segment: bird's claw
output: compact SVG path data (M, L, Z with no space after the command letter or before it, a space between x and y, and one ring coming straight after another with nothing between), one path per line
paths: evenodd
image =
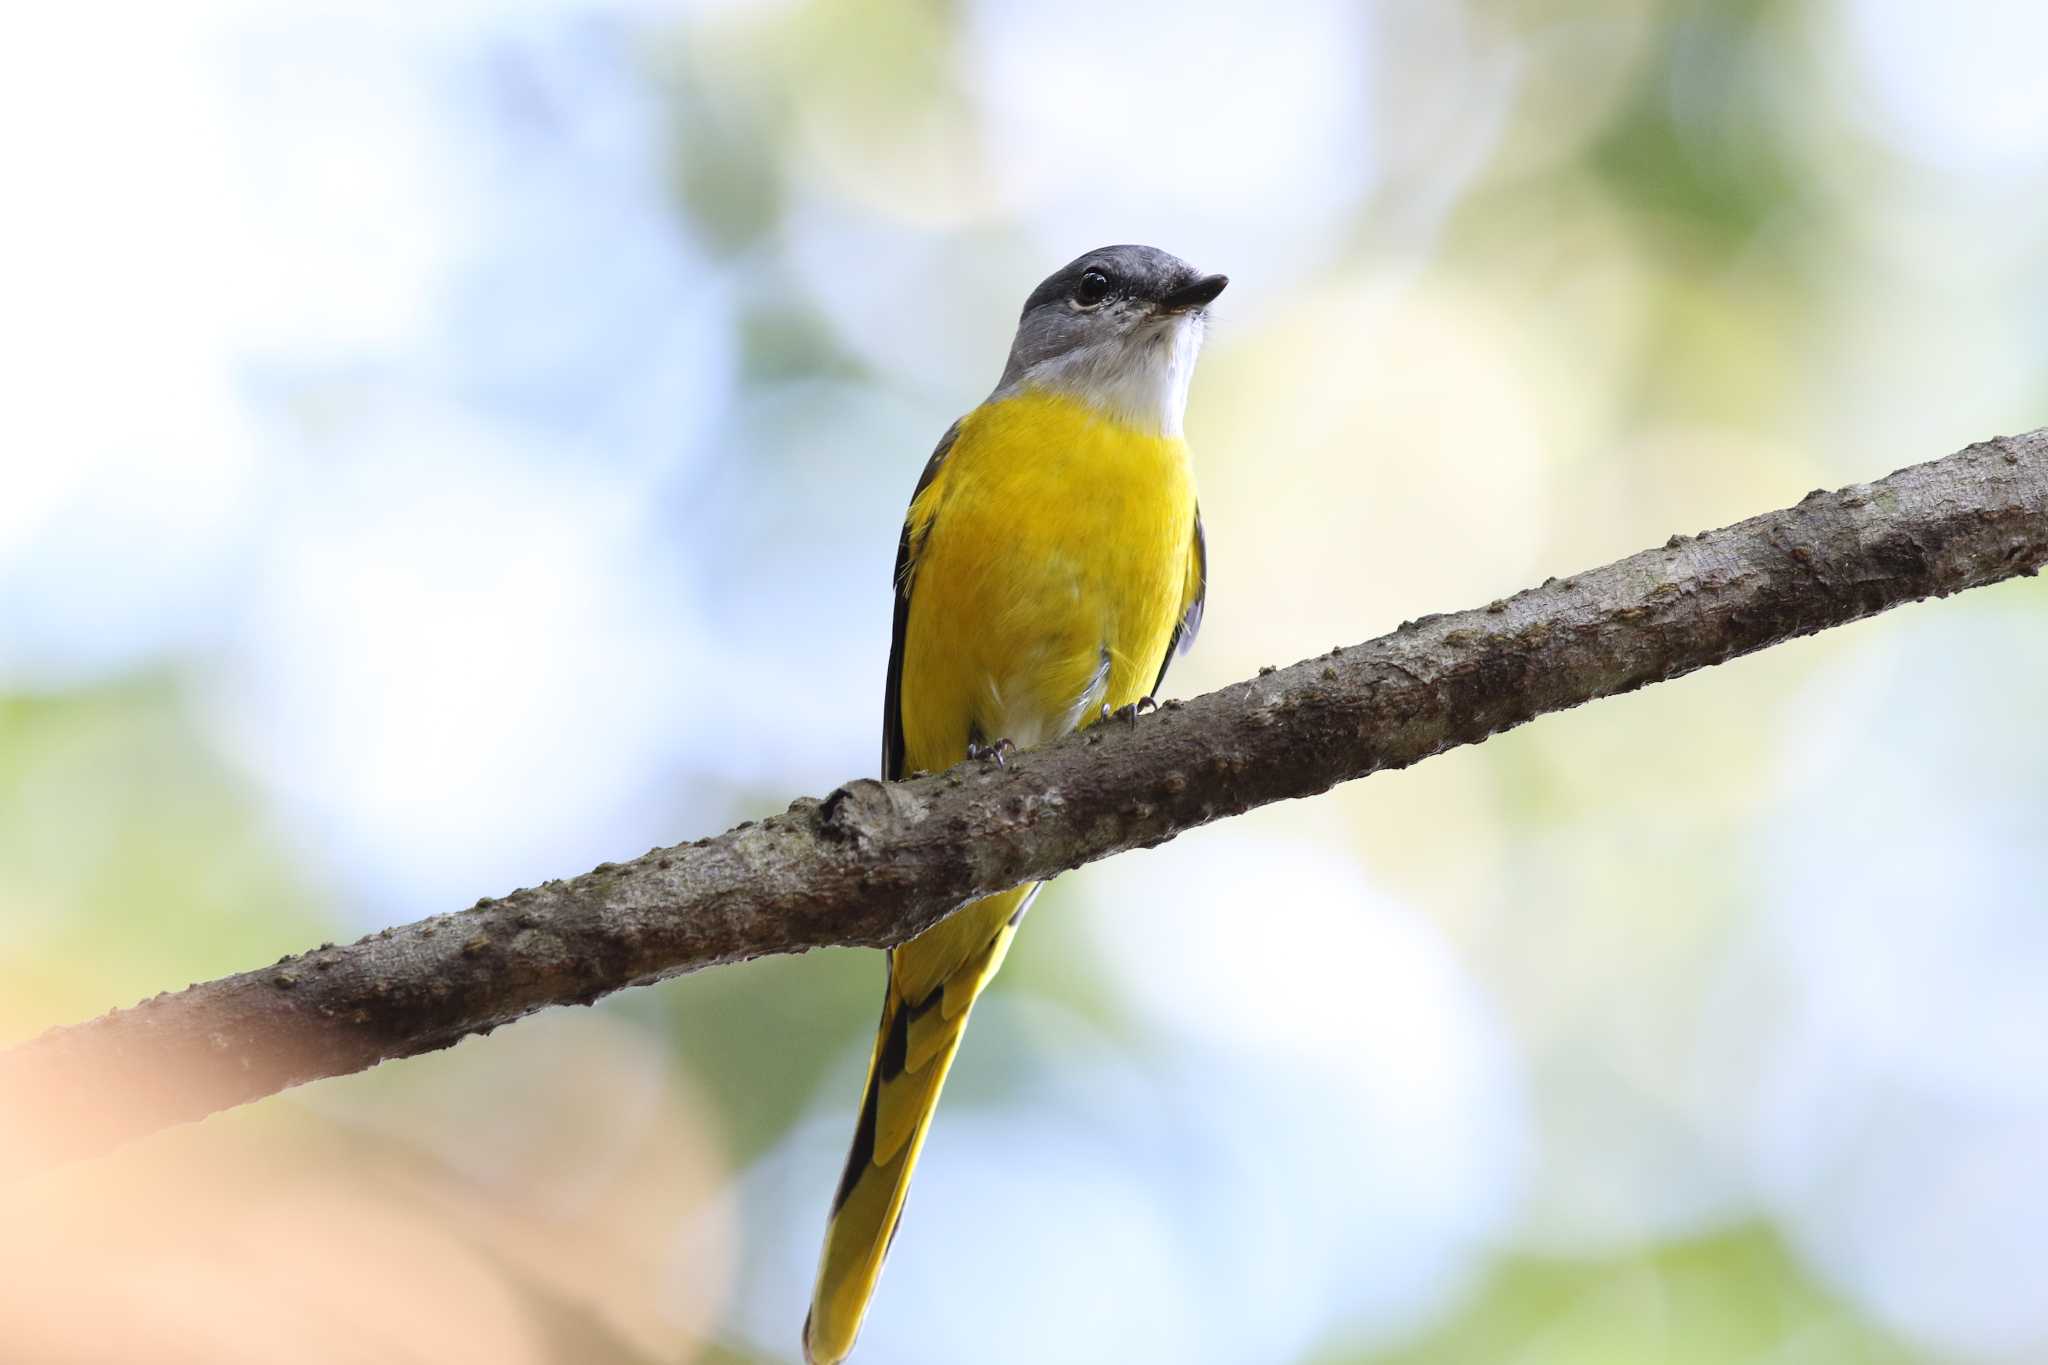
M983 759L993 759L999 768L1006 768L1005 754L1016 750L1016 744L1008 738L1000 738L985 745L971 740L967 748L967 756L970 760Z
M1125 720L1134 726L1139 715L1146 710L1158 710L1158 703L1153 697L1146 695L1123 707L1113 710L1105 701L1101 708L1101 720L1108 721L1115 718Z

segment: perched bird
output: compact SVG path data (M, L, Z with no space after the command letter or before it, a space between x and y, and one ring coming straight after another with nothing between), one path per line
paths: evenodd
M1228 283L1151 246L1117 245L1086 253L1045 280L1027 298L1006 367L992 395L945 433L916 483L896 555L893 635L885 690L882 766L886 779L1044 743L1121 711L1134 717L1199 628L1206 591L1205 545L1182 420L1209 305ZM842 1361L851 1352L901 1215L908 1183L974 1001L996 972L1039 884L1028 884L979 901L890 952L882 1013L857 1128L829 1219L803 1345L811 1365Z

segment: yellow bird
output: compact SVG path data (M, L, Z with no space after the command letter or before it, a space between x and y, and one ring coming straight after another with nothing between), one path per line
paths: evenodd
M1186 649L1199 627L1206 592L1205 546L1182 419L1210 304L1228 283L1153 247L1118 245L1087 253L1046 279L1027 298L1005 371L991 396L944 434L915 488L901 533L895 569L894 623L883 716L883 774L888 779L1046 742L1149 700L1177 649ZM890 953L882 1015L852 1148L831 1209L803 1346L811 1365L842 1361L851 1352L900 1218L908 1183L974 1001L994 975L1038 886L1031 883L974 903Z

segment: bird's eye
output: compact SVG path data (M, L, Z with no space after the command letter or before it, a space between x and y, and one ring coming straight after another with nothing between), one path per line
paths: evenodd
M1091 306L1102 302L1110 293L1111 283L1107 274L1100 270L1090 269L1083 274L1077 287L1074 296L1076 302L1085 306Z

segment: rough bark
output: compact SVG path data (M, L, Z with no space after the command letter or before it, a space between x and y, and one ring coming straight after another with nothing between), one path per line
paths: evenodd
M1543 714L1638 688L1896 606L2036 572L2048 559L2048 430L1977 444L1948 457L1691 537L1467 611L1409 622L1387 636L1273 671L1125 724L1100 726L1040 750L892 784L861 779L769 819L589 872L156 998L0 1051L0 1174L97 1153L135 1136L304 1083L446 1046L538 1010L736 960L832 945L884 946L906 939L973 897L1172 838L1180 831L1479 741Z

